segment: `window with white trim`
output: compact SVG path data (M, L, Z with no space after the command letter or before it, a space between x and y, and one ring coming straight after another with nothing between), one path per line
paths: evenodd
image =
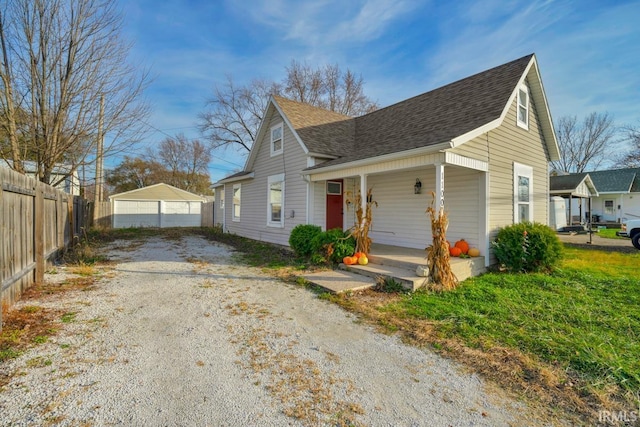
M225 209L225 187L222 187L222 191L220 191L220 209L223 210Z
M270 149L271 156L277 155L283 153L283 124L281 123L276 125L271 128Z
M327 194L330 195L342 195L342 182L327 181Z
M284 174L279 174L268 177L267 197L268 203L267 210L267 225L271 227L284 227L284 219L283 215L284 209L284 193L285 187Z
M240 221L241 199L241 184L233 184L233 193L232 202L233 206L232 213L232 221Z
M604 214L607 215L613 215L614 213L614 200L605 200L604 203Z
M514 223L518 223L526 221L533 221L533 168L529 166L520 164L514 162Z
M517 103L517 125L522 128L529 129L529 96L528 89L526 85L521 85L518 90Z

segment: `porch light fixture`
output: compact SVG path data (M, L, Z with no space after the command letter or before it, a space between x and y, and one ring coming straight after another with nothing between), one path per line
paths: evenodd
M416 181L414 187L414 194L421 194L422 184L419 178L416 178Z

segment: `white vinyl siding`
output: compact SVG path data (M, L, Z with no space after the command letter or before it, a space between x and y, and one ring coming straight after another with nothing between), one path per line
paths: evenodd
M326 200L325 185L325 181L321 181L317 182L312 182L311 185L313 185L313 217L310 223L320 226L324 231L326 224Z
M378 207L372 207L372 227L370 237L377 243L423 249L431 244L431 226L426 210L430 205L432 198L430 192L435 189L435 167L426 167L420 170L397 172L392 174L370 175L367 179L368 187L372 188L373 200L378 203ZM449 217L448 240L455 241L463 238L476 247L479 243L479 202L477 194L479 183L480 172L446 165L444 174L445 178L445 209ZM420 178L423 190L421 194L414 194L415 179Z
M284 121L273 108L267 113L265 125L267 130L261 141L257 141L254 166L252 170L254 177L237 183L242 183L242 218L240 222L233 222L231 208L226 208L225 213L225 222L227 231L249 238L287 246L290 231L297 225L306 223L307 191L307 183L302 179L300 171L307 167L307 156L289 128L285 125L283 129L283 155L272 157L270 147L271 138L270 129ZM284 187L286 191L282 216L284 223L283 227L269 227L266 222L268 177L284 173L285 177ZM228 201L231 196L232 185L227 184L227 196Z
M640 217L640 193L635 192L633 193L618 193L602 194L598 197L594 197L592 200L592 213L600 216L600 221L613 221L617 222L625 219L634 219ZM605 203L606 200L613 200L613 212L606 208ZM574 214L579 211L573 209ZM620 209L617 208L619 204Z
M515 125L516 117L516 102L515 99L501 127L480 138L488 138L490 145L489 156L489 222L490 240L493 241L500 228L512 224L514 215L513 196L513 163L526 159L527 164L533 168L533 214L532 221L541 223L548 224L548 206L549 190L548 161L545 146L539 129L535 106L531 103L530 110L529 132ZM496 259L491 259L492 264Z

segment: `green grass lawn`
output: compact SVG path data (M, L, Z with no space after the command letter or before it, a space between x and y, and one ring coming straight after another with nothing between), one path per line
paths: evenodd
M563 266L552 275L491 273L464 281L456 291L442 293L420 292L405 297L385 308L403 316L435 320L439 333L446 337L462 339L469 347L488 349L494 346L510 347L574 372L594 388L605 388L613 383L632 393L640 388L640 254L609 253L580 249L567 249Z
M605 238L618 239L626 239L628 238L618 236L617 237L616 232L620 231L620 229L600 229L597 234L601 237Z

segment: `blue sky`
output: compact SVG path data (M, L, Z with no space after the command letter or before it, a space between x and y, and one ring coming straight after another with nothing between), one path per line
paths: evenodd
M223 84L229 74L238 85L257 78L280 81L292 59L314 66L337 64L362 75L365 81L365 94L385 106L531 53L536 53L552 115L555 120L564 115L583 117L593 111L611 113L618 124L640 124L640 1L606 1L598 0L562 1L514 1L492 0L474 1L350 0L183 0L121 0L125 36L133 42L132 62L150 68L154 79L146 94L153 110L149 123L153 128L144 143L152 146L168 136L183 133L190 138L199 138L197 118L216 84ZM212 182L242 167L245 158L233 149L215 152L210 167Z

